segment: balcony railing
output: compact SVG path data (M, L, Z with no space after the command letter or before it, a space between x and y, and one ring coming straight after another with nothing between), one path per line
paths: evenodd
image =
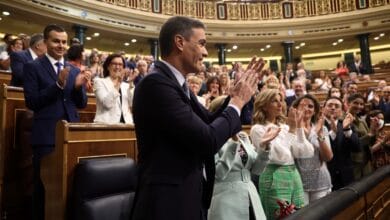
M180 15L193 17L201 19L232 20L261 20L288 19L327 15L367 9L382 6L390 5L390 0L300 0L288 1L286 0L275 3L252 2L238 1L218 1L184 0L96 0L119 6L148 12L166 15Z

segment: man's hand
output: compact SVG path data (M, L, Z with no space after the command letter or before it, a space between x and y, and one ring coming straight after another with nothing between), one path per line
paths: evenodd
M240 109L246 104L255 93L257 88L258 81L257 74L260 73L265 64L263 59L262 58L256 59L258 58L254 57L249 64L246 71L242 74L240 78L237 78L236 77L237 81L233 87L231 87L230 92L231 99L230 103L236 106Z
M75 83L75 88L78 89L83 85L89 86L87 85L91 84L91 80L92 72L88 69L86 69L82 71L76 76Z
M343 129L347 129L355 119L352 114L348 112L346 116L343 121Z
M65 88L68 76L70 71L70 67L67 66L61 70L58 76L57 83L60 87Z

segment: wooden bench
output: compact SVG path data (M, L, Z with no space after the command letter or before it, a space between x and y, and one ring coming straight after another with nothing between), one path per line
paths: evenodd
M32 192L25 192L29 189L21 189L20 187L25 181L20 173L23 165L23 172L31 173L32 171L31 149L29 145L29 137L21 143L17 134L19 132L26 132L24 131L17 130L21 119L25 120L27 112L28 111L25 105L24 98L23 89L18 87L13 87L2 84L0 87L0 217L5 210L11 217L11 212L10 209L20 207L26 195L24 195ZM87 107L79 111L81 122L92 122L96 111L96 100L94 94L88 94L88 102ZM12 213L19 214L23 212L15 210ZM29 180L30 185L32 180Z
M55 219L59 220L66 219L66 207L73 180L73 169L80 160L89 158L106 157L127 157L136 159L137 149L134 126L125 124L109 125L90 123L67 123L65 120L57 123L56 134L56 142L55 151L42 159L41 170L41 176L45 186L46 191L45 200L45 219Z
M0 85L5 84L10 85L11 79L12 77L11 72L6 71L2 70L0 70Z

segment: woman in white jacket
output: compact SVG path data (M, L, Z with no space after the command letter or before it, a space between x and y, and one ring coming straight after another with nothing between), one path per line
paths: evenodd
M294 159L299 158L307 158L312 157L314 153L314 149L312 145L306 138L303 127L303 120L304 112L290 108L288 116L286 120L287 124L284 123L285 119L284 113L285 105L282 94L278 90L268 89L260 93L256 98L254 105L254 111L253 120L255 124L251 129L250 135L254 146L258 148L269 149L269 160L270 160L259 179L259 190L262 203L267 219L275 219L277 216L276 210L280 210L276 200L287 201L294 204L298 207L304 206L304 193L301 178L295 164Z
M110 124L119 123L133 124L133 121L131 111L133 95L133 87L128 83L123 81L125 70L125 61L121 55L117 54L113 54L108 56L103 65L103 72L104 78L94 78L94 90L96 98L96 113L94 122L101 123L106 123Z

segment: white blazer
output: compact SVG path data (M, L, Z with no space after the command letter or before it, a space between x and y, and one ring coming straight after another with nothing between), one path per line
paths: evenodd
M133 89L128 83L124 82L121 83L120 88L122 96L122 105L120 99L120 94L118 90L114 86L114 84L109 76L104 78L94 78L94 90L96 98L96 114L94 120L94 122L111 124L120 123L121 112L123 114L124 120L126 124L133 124L133 120L132 116L131 111L133 96Z

